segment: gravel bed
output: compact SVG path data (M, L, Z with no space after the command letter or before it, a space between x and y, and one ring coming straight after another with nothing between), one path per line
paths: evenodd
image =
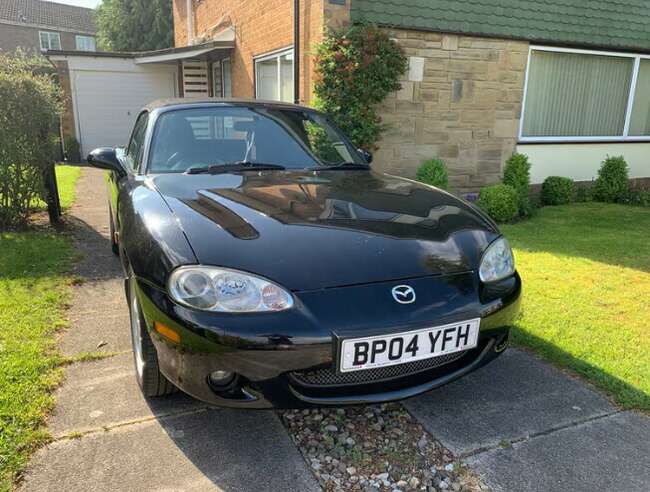
M372 406L306 410L289 410L280 412L284 424L323 488L328 491L377 492L403 492L419 490L434 491L481 491L488 490L475 475L460 464L451 453L423 429L399 403Z

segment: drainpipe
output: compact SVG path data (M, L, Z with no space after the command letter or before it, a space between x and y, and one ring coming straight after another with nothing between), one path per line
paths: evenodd
M188 46L193 44L194 23L193 20L193 0L186 0L187 34L187 44Z
M299 104L300 100L300 25L299 10L300 4L299 0L294 0L294 59L293 63L294 73L294 103Z

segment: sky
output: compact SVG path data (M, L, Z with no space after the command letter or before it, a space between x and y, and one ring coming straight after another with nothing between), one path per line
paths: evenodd
M57 3L61 3L66 4L90 8L94 8L101 3L101 0L52 0Z

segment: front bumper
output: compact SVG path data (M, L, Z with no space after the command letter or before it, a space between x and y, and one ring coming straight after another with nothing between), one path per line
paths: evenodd
M412 279L407 282L418 292L417 302L410 305L396 304L390 296L390 289L398 283L390 282L295 293L295 308L284 312L257 314L229 314L197 312L173 303L164 291L139 281L139 297L152 340L158 353L160 369L166 377L182 390L198 399L220 406L251 408L289 408L334 405L377 403L407 398L446 384L480 367L497 357L506 347L509 328L518 313L521 294L521 282L518 275L491 292L483 291L474 272L453 275ZM337 384L335 367L339 340L343 338L403 332L477 317L482 318L478 345L446 363L352 384ZM208 375L216 369L238 373L237 383L227 389L215 389L208 383ZM172 343L152 329L154 322L161 323L180 334L181 343ZM302 376L313 371L324 371L332 376L334 384L310 384Z

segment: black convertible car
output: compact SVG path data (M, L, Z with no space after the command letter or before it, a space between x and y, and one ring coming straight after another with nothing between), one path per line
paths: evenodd
M153 103L140 113L127 148L94 150L87 159L91 165L111 171L107 175L112 246L124 265L137 380L145 396L162 396L179 388L197 398L217 405L252 408L375 403L413 396L459 378L495 358L508 346L508 330L519 309L521 285L509 246L493 222L473 206L439 189L371 170L371 154L354 148L326 116L309 108L272 102L225 100L196 101L178 100Z

